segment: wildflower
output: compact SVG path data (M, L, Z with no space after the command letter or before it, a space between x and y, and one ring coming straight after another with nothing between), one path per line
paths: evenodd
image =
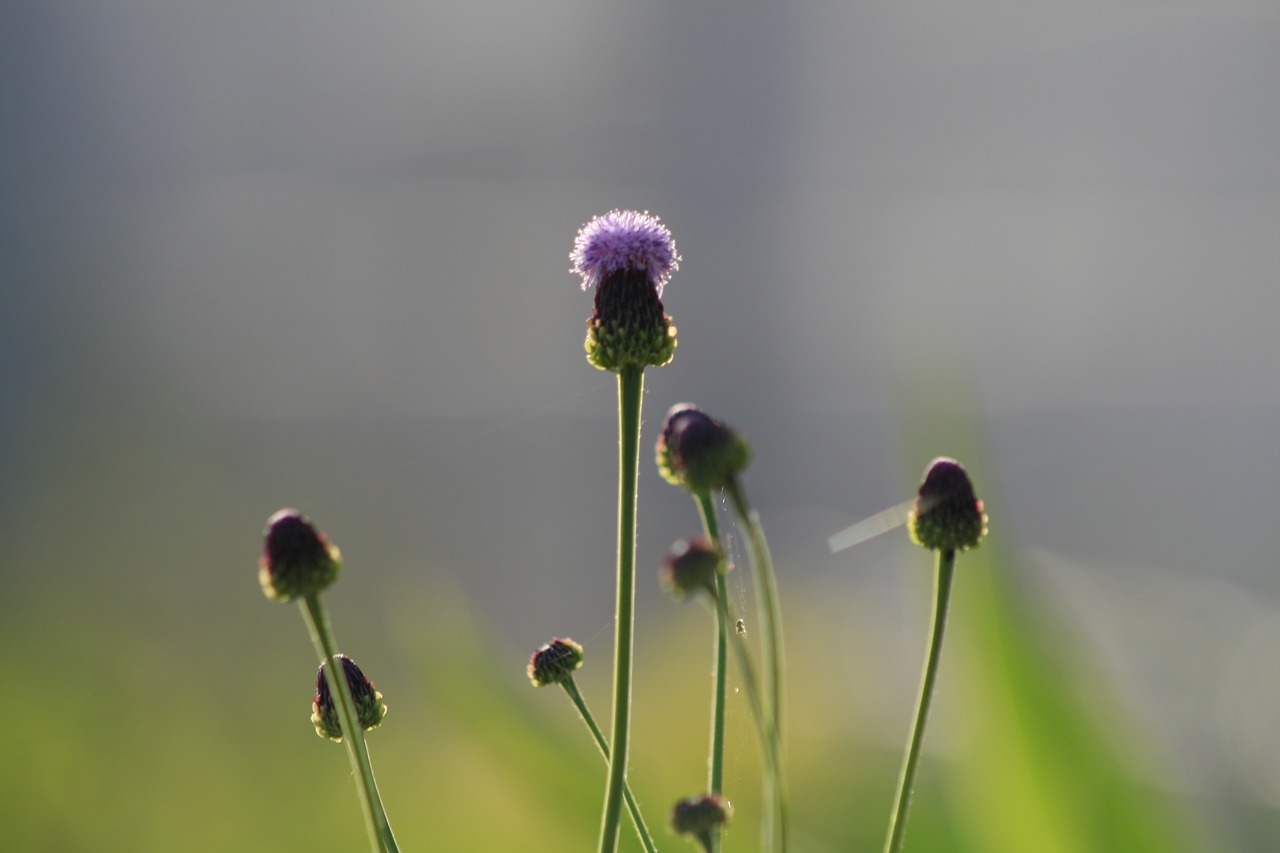
M680 262L671 232L656 217L634 211L615 210L591 220L579 230L571 254L572 272L581 277L583 290L596 287L594 312L587 324L586 351L589 362L598 368L618 373L625 367L663 366L673 358L677 332L661 301L662 291Z
M293 509L282 509L269 517L264 534L264 547L259 563L259 580L264 592L269 598L286 601L320 592L334 582L341 568L341 552L309 520Z
M664 559L659 575L661 586L676 598L683 598L700 590L715 595L715 579L720 563L720 551L705 537L697 536L676 541Z
M379 726L386 715L387 709L381 693L377 691L374 684L348 656L340 654L335 657L340 661L355 704L356 717L362 729L367 731ZM322 664L319 669L311 719L319 735L340 742L343 735L338 713L326 674L326 665Z
M540 687L561 683L572 678L572 673L582 665L584 658L583 647L569 638L554 638L551 642L539 648L531 657L527 672L533 686Z
M964 550L977 547L987 532L988 520L982 501L976 497L972 483L963 466L954 459L939 456L928 465L916 500L908 518L908 530L913 541L930 550Z
M658 466L662 476L674 485L679 485L696 494L728 486L750 461L752 453L750 444L734 430L713 419L693 404L684 403L675 405L668 411L656 448Z
M729 820L732 814L732 806L715 793L687 798L676 803L671 814L670 824L673 831L680 835L693 837L707 851L712 850L712 838L714 833Z

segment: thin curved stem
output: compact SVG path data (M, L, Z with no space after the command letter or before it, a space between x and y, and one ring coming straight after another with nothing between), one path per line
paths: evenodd
M560 683L587 726L607 763L610 756L609 746L595 721L577 687L575 680L570 676ZM656 853L656 846L629 785L624 783L623 793L625 802L642 845L648 853Z
M939 550L937 554L937 568L935 581L934 602L929 645L923 669L914 722L900 775L884 848L885 853L897 853L901 850L905 833L905 825L928 714L939 664L954 569L955 550Z
M784 699L784 661L780 603L771 555L758 514L749 504L739 481L736 477L727 484L725 491L736 513L746 529L750 546L755 591L761 613L761 642L764 660L765 704L766 722L776 759L771 787L770 822L778 850L785 852L788 845L787 799L783 765Z
M638 475L640 422L643 387L643 367L626 366L618 373L619 409L619 492L616 611L613 712L610 742L612 746L601 826L599 846L601 853L612 853L616 848L628 759L634 624L634 580L636 517L636 488Z
M328 663L324 668L331 694L337 698L337 709L350 763L354 774L360 781L357 792L369 837L371 849L377 853L398 853L398 848L383 806L373 773L362 728L359 724L354 702L343 666L337 658L337 647L326 611L317 592L300 600L300 606L315 648L322 661Z
M726 700L728 621L724 608L714 607L717 622L714 653L715 660L712 713L712 724L709 760L709 791L716 793L722 793ZM719 527L715 514L715 508L709 491L696 496L706 537L718 546L720 541ZM716 575L716 598L722 601L726 599L727 593L723 561Z
M756 727L763 757L767 769L771 761L773 739L769 734L755 670L746 641L735 631L731 636L730 648L734 649L739 671L743 684L742 689L747 698ZM736 622L736 615L726 600L720 599L716 603L727 622Z
M755 725L764 767L763 781L765 812L762 830L762 850L772 850L777 840L778 829L785 818L785 800L781 798L778 781L782 778L782 761L778 738L763 704L748 646L746 640L735 630L730 636L729 646L734 650L742 683L742 689L746 696ZM721 598L715 602L726 622L737 622L736 617L727 599Z
M725 730L727 666L728 622L725 608L715 605L716 630L714 648L714 670L711 730L708 765L709 769L709 791L718 794L722 792ZM710 541L720 546L719 527L711 492L705 491L696 496L705 534ZM718 601L726 601L727 595L723 555L715 577L715 595ZM721 828L717 826L711 839L712 853L720 848Z

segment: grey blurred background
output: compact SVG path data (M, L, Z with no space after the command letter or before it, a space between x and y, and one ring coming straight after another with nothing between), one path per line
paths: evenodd
M262 521L279 506L298 506L327 528L349 558L334 615L352 642L385 650L382 681L396 681L408 624L436 618L427 589L454 587L514 663L554 634L571 635L607 654L612 635L615 406L612 377L591 369L581 351L590 298L566 270L576 228L614 206L653 211L671 227L684 260L664 299L681 332L675 362L647 374L640 541L642 633L671 617L646 567L697 523L689 504L656 477L649 448L668 405L690 399L747 433L758 453L745 483L767 522L787 594L850 604L830 626L831 648L869 647L901 663L874 703L897 722L912 702L928 573L900 532L832 556L826 536L909 495L932 454L966 455L999 537L1018 562L1027 594L1051 605L1135 717L1164 769L1152 782L1194 799L1226 826L1240 808L1280 809L1278 540L1280 391L1280 8L1274 2L662 3L57 3L9 3L0 13L0 604L13 654L38 642L84 650L69 624L105 611L132 648L197 652L230 626L238 652L277 648L309 660L299 620L262 602L252 575Z

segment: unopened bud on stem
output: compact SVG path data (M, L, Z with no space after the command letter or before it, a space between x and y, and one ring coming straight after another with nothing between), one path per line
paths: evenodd
M531 657L528 667L528 675L534 686L539 687L562 683L567 679L572 677L574 671L582 665L584 658L583 647L569 638L554 638L551 642L539 648Z
M964 550L977 547L987 532L988 519L982 501L976 497L972 483L963 466L954 459L939 456L929 464L913 508L908 519L908 530L913 541L930 550Z
M750 461L752 454L751 445L734 430L713 419L693 404L683 403L672 407L668 412L656 448L657 462L661 475L674 485L682 486L696 495L720 488L727 488Z
M320 592L334 582L341 568L341 555L339 549L328 540L322 532L296 510L282 509L269 517L264 534L264 547L259 562L259 580L264 592L269 598L286 601Z
M335 657L341 662L343 672L352 694L358 723L363 730L370 730L380 725L387 712L382 695L354 662L345 655L340 654ZM313 700L311 719L319 735L340 742L343 736L339 715L326 675L327 661L318 668L316 694Z

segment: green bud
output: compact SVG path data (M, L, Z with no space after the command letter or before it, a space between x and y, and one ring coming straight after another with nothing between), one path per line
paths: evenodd
M380 725L387 712L382 695L354 662L345 655L340 654L335 657L341 662L343 671L353 697L358 722L362 729L368 731ZM339 715L326 675L326 662L319 667L311 720L319 735L340 743L343 735Z
M939 456L929 464L913 508L908 517L908 531L913 541L929 550L964 550L977 547L987 532L988 520L982 501L976 497L972 483L963 466L954 459Z
M282 509L269 517L264 534L264 549L259 561L259 581L266 596L283 602L322 591L334 582L341 568L341 555L339 550L307 519L296 510Z
M531 657L527 670L530 680L536 688L561 683L572 677L574 671L581 667L584 659L583 647L569 638L554 638L551 642L539 648Z

